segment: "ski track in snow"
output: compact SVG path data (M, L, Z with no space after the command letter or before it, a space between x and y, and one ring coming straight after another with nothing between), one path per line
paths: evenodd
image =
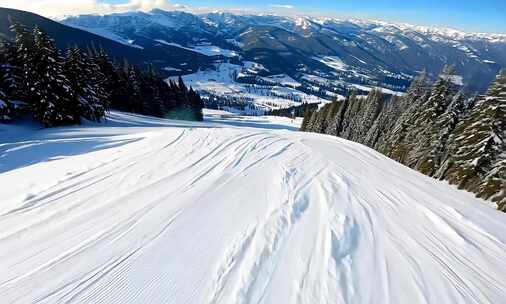
M43 130L12 137L0 135L0 165L0 200L0 303L495 303L503 303L506 296L506 217L471 195L417 173L363 146L334 137L296 132L288 119L274 118L269 119L232 117L213 112L205 123L177 122L113 112L108 124Z

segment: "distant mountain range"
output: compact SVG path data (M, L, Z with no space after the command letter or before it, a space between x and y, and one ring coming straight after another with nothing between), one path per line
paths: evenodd
M236 15L228 13L213 13L198 15L176 11L154 10L148 13L138 12L100 16L86 15L65 18L61 23L85 30L134 46L142 47L147 50L171 47L161 41L187 48L210 45L236 52L239 60L261 63L272 74L286 74L298 80L304 73L335 80L384 86L400 86L418 71L425 69L432 76L437 75L445 64L454 64L466 84L472 89L482 90L489 84L500 68L506 66L506 35L494 34L470 34L448 29L441 29L373 21L343 20L329 18L289 17L269 15ZM186 72L191 61L176 62L176 67Z
M352 88L366 92L373 87L382 87L384 92L394 94L405 90L414 75L425 69L431 77L435 78L445 64L454 64L460 77L455 78L472 90L484 90L502 67L506 67L506 35L496 34L473 34L447 29L440 29L375 21L343 20L329 18L289 17L269 15L238 15L227 13L194 14L178 11L154 10L150 12L132 12L119 14L70 16L56 22L30 13L7 9L0 9L0 35L9 35L7 15L11 15L28 26L39 25L55 39L61 48L74 43L84 47L92 45L104 47L113 57L126 59L132 63L143 64L151 63L168 76L193 74L206 70L223 71L233 74L233 82L252 83L263 83L275 77L290 80L301 90L313 94L318 91L327 99L337 95L344 95ZM220 68L223 64L239 69Z
M36 26L41 28L54 38L58 47L62 49L76 45L84 49L94 47L100 47L106 50L109 55L120 61L127 59L130 63L139 65L151 63L161 67L166 66L175 62L188 62L189 68L196 68L208 66L212 61L206 55L196 54L193 52L174 47L158 48L137 48L130 45L126 45L117 39L112 39L103 35L92 33L88 31L69 26L32 13L14 9L0 8L0 38L12 38L13 34L10 30L10 18L14 18L29 28Z

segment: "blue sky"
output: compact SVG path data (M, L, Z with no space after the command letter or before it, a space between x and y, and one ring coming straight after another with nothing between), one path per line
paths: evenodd
M249 7L259 9L272 9L272 5L284 5L293 6L293 11L306 12L311 11L316 13L329 14L347 17L378 18L388 21L395 21L413 23L423 25L448 26L469 31L506 32L506 0L354 0L320 0L315 1L301 0L287 1L265 0L222 0L218 1L202 0L180 0L179 3L197 7L202 6L211 7L240 8ZM120 0L106 0L108 1L123 2Z

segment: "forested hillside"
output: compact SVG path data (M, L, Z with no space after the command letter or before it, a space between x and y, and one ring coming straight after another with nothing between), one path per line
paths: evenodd
M502 71L484 95L470 96L454 83L453 69L447 66L438 79L431 84L423 72L414 80L406 95L386 100L381 92L374 90L364 99L351 94L345 101L328 104L318 111L307 112L300 130L334 135L367 145L391 158L434 178L446 180L462 189L475 193L479 197L495 202L500 210L506 211L506 71Z
M63 55L54 42L40 27L35 27L31 30L12 19L11 31L15 34L15 40L3 40L0 45L0 119L4 121L9 120L28 112L32 114L33 118L47 127L69 124L80 123L82 117L94 121L101 121L110 108L130 112L177 119L202 120L202 101L199 95L185 86L182 80L167 83L150 67L146 70L141 70L127 62L119 63L111 61L105 51L94 47L84 50L71 45Z

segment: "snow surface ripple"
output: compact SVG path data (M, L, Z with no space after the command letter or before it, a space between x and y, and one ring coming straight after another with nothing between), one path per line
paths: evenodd
M52 129L10 137L0 137L0 186L0 303L502 303L506 297L506 217L471 195L417 173L361 145L334 137L294 132L289 120L278 118L244 118L218 114L207 116L213 122L201 123L175 122L113 112L108 124Z

